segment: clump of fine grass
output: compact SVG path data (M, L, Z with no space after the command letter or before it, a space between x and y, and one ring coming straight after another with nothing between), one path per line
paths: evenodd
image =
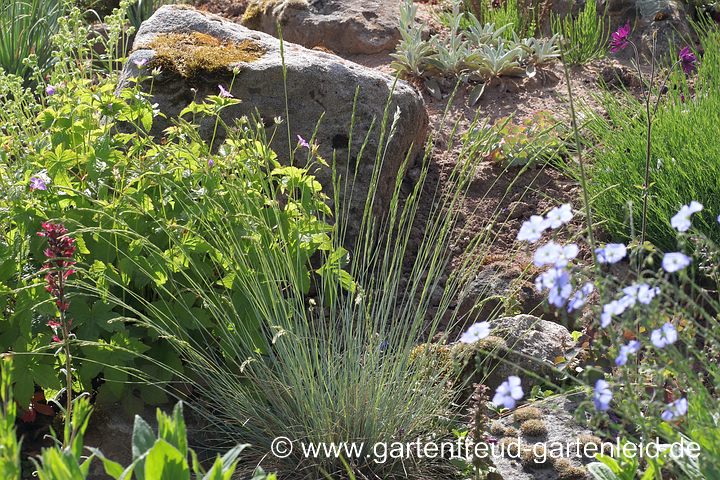
M552 32L561 36L565 45L563 59L570 65L581 65L596 59L602 58L607 54L610 32L605 15L598 15L596 0L588 0L575 19L570 13L565 18L555 14L551 14Z

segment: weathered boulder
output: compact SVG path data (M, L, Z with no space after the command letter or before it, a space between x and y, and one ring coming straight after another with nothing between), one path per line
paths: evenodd
M361 210L366 196L356 192L367 192L378 151L382 152L383 169L376 196L376 204L387 205L400 166L411 149L422 147L427 131L428 119L421 96L407 83L329 54L285 42L284 61L287 73L287 106L290 117L286 119L286 99L279 39L189 7L163 6L137 32L133 51L122 73L121 83L140 74L140 67L149 70L159 65L163 70L152 82L152 99L167 119L157 118L151 133L159 135L191 101L219 93L219 84L229 89L232 82L232 94L243 102L222 111L223 120L230 126L241 116L258 115L270 134L275 131L272 146L281 160L289 158L288 144L297 145L297 134L309 140L322 116L316 139L319 154L329 162L336 151L339 176L349 167L354 171L357 162L357 179L350 212ZM329 194L332 186L330 168L319 166L314 172ZM200 124L200 135L207 140L213 136L216 121L208 119ZM289 143L287 125L275 127L276 116L289 121L291 138ZM387 130L383 139L380 128L384 115L388 115ZM392 136L388 139L394 114L397 118ZM367 141L362 157L358 157L367 134ZM356 87L359 91L355 108L354 103ZM353 121L352 142L349 146L351 125Z
M533 385L541 385L546 381L556 381L559 366L569 361L576 353L576 344L569 332L564 326L529 315L518 315L513 317L507 317L490 320L491 336L470 345L458 343L452 346L454 362L463 364L456 367L461 369L463 379L467 379L467 384L483 383L492 389L496 388L510 375L520 376L523 380L523 387L527 393Z
M277 31L277 23L281 26L284 39L311 48L319 46L340 54L371 54L393 50L400 39L399 29L399 2L382 0L251 0L242 19L243 24L251 28L275 35Z

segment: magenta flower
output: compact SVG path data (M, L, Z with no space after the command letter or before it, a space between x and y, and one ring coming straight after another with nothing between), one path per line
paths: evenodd
M630 22L628 21L625 25L621 27L611 35L610 50L612 53L616 53L626 48L629 44L629 38L631 31Z
M220 91L219 96L223 98L234 98L232 94L221 85L218 85Z
M47 259L43 267L46 272L45 278L46 284L46 289L54 298L57 306L61 313L67 312L69 306L65 294L65 284L67 280L75 271L72 267L77 263L73 260L73 256L76 250L75 239L67 235L69 231L61 224L55 224L45 221L42 225L42 231L38 232L38 235L47 239L49 247L45 249L44 254Z
M698 61L696 56L691 50L688 46L687 46L680 50L679 55L680 62L683 70L686 75L690 75L696 70Z

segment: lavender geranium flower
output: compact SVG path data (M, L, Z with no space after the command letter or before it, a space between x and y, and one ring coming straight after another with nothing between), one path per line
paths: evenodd
M516 376L509 376L497 389L492 401L496 406L503 406L506 408L511 409L515 407L518 400L523 399L524 393L521 384L521 379Z
M627 249L625 245L616 243L610 243L604 247L596 249L597 260L601 263L614 264L622 260L627 254Z
M628 360L628 355L637 353L640 350L641 346L640 342L636 340L632 340L626 345L621 346L618 355L615 360L616 366L622 366L626 364Z
M654 346L661 349L676 342L678 338L678 334L676 328L670 323L665 323L662 327L651 332L651 341Z
M49 85L51 84L47 85L45 91L47 96L51 96L55 94L56 92L56 87L53 85Z
M629 38L631 31L630 22L628 21L625 25L619 28L611 34L610 50L612 53L616 53L626 48L629 44Z
M220 91L219 96L223 98L233 98L233 96L229 91L225 89L223 85L218 85Z
M550 226L544 217L537 215L532 215L529 220L525 221L521 227L517 237L518 240L533 243L537 242L542 236L543 232Z
M302 136L298 135L297 136L298 142L299 146L300 146L304 148L310 149L310 145L308 141L303 138Z
M685 232L691 228L691 216L695 213L697 213L703 210L703 205L696 201L692 201L689 205L683 205L676 215L671 218L671 226L680 232Z
M662 262L662 266L665 271L669 273L673 273L681 270L685 268L690 265L691 261L690 257L680 252L671 252L664 255Z
M666 421L670 421L675 420L680 417L685 415L688 410L688 402L686 398L681 398L677 400L668 404L666 408L661 415L662 420Z
M148 63L148 59L146 58L141 58L139 59L134 59L133 62L137 67L137 68L141 69Z
M554 208L548 212L546 218L550 228L555 229L571 221L573 217L572 206L568 203Z
M30 178L29 186L31 191L40 190L44 191L48 189L47 185L51 183L51 180L45 171L45 169Z
M696 56L688 46L686 46L680 50L679 54L679 58L682 69L686 75L690 75L696 70L698 61Z
M459 340L462 343L468 343L466 344L474 343L489 336L490 332L490 326L489 322L483 321L485 322L478 322L470 326L461 336Z
M608 411L610 403L613 397L613 394L608 383L605 380L599 379L596 383L594 388L593 399L596 409L603 411Z
M594 290L594 284L590 282L586 282L580 289L576 291L570 299L568 305L568 312L570 313L581 308L586 304L587 300L590 295Z

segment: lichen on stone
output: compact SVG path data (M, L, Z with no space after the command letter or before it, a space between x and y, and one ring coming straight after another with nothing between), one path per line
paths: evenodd
M152 66L175 72L186 78L191 78L200 73L210 73L228 71L231 65L243 62L247 63L255 61L261 57L265 52L262 46L250 40L244 40L238 43L223 41L213 36L198 32L176 33L158 34L146 47L155 51L155 56L151 62Z

